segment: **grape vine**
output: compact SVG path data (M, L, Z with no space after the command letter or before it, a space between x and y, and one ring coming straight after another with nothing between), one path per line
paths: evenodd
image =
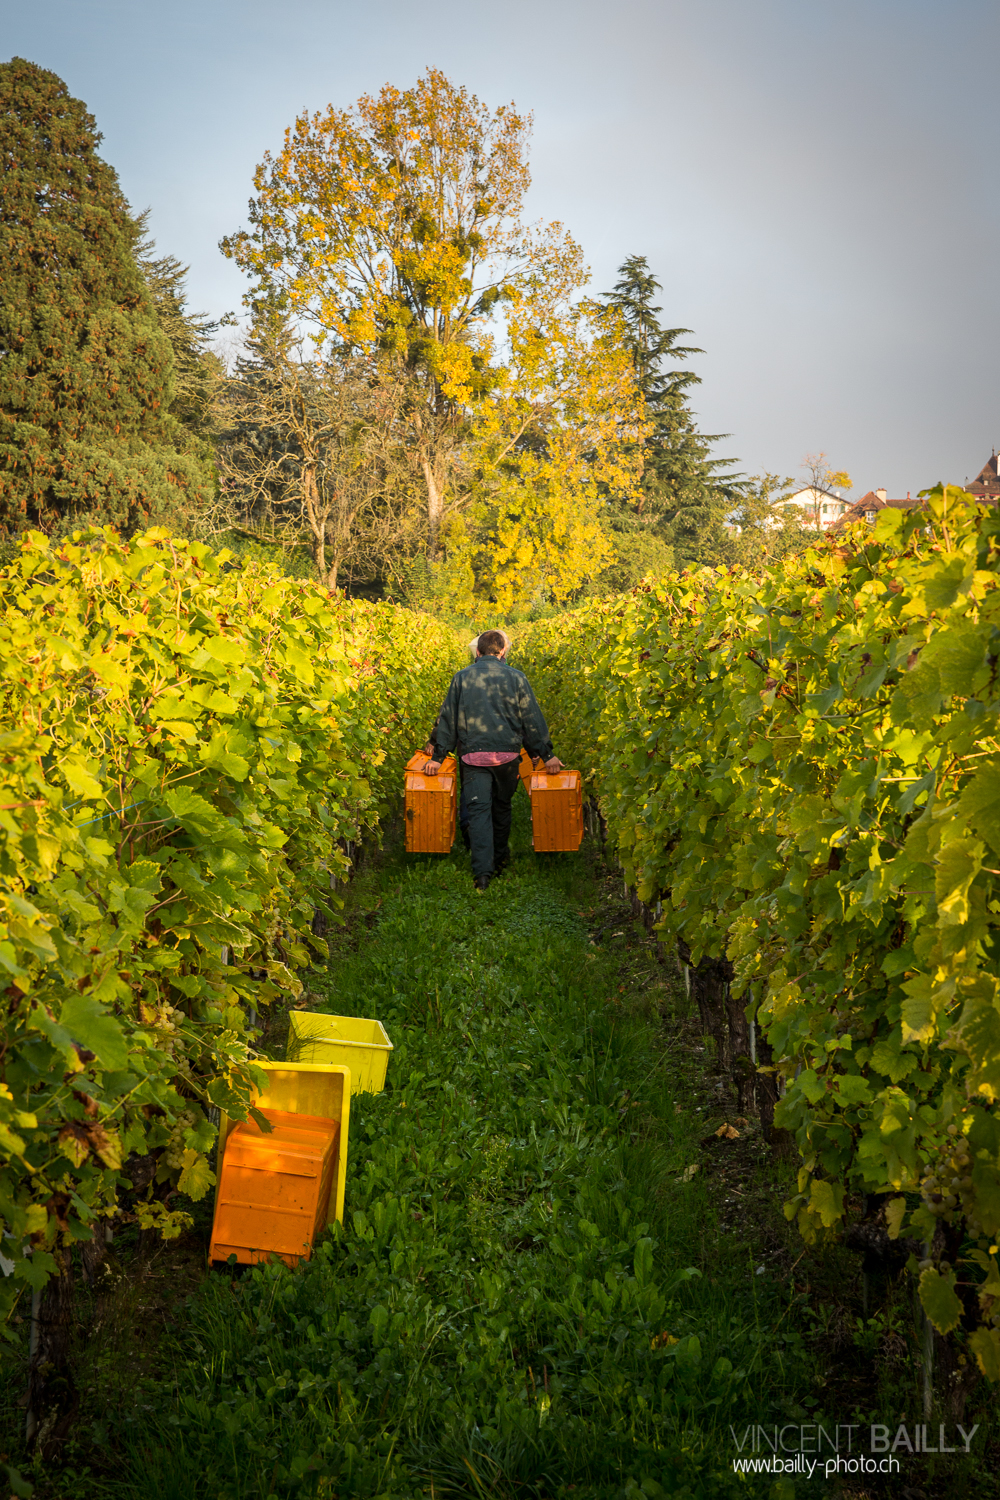
M254 1076L251 1011L302 985L295 972L326 952L311 930L316 908L332 912L331 878L347 867L342 842L374 833L406 758L426 734L462 648L451 630L402 608L335 599L318 586L233 568L231 559L154 530L128 544L97 530L58 546L33 533L18 562L0 574L0 661L3 667L0 799L0 993L4 1007L0 1059L0 1212L7 1228L2 1252L12 1271L0 1281L0 1311L6 1317L26 1284L38 1287L63 1267L70 1243L91 1238L96 1222L113 1215L132 1162L155 1160L152 1195L138 1206L140 1222L172 1235L183 1221L170 1190L201 1198L211 1186L212 1106L245 1117Z
M530 628L516 643L565 755L582 767L601 804L628 880L645 902L662 901L661 936L683 942L694 964L715 960L732 965L732 990L755 1011L784 1087L774 1122L793 1133L801 1156L797 1190L785 1209L809 1240L836 1230L864 1195L880 1195L888 1232L925 1246L911 1258L925 1312L940 1333L964 1337L984 1374L1000 1380L1000 1123L994 1106L1000 1091L1000 602L1000 517L953 488L937 487L921 512L882 511L873 529L862 524L758 575L741 570L683 574Z

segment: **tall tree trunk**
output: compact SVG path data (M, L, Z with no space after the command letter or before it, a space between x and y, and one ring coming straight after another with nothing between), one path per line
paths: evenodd
M325 546L326 538L326 517L320 515L318 488L316 481L316 467L314 463L306 463L302 471L302 483L306 517L313 536L313 548L314 564L321 580L326 576Z
M424 454L421 458L421 465L424 475L427 491L428 537L428 556L433 559L437 557L440 545L440 536L443 513L443 497L432 460Z

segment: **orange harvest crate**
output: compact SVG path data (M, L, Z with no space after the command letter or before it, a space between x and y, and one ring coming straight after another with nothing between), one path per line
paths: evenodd
M219 1179L209 1261L225 1261L234 1253L238 1262L252 1263L277 1257L290 1266L310 1257L314 1240L326 1225L338 1159L339 1121L274 1109L259 1110L273 1128L267 1135L252 1118L232 1125L226 1138Z
M582 777L579 771L565 769L556 774L536 773L531 776L529 789L531 799L533 846L536 852L576 851L580 845L583 833Z
M519 775L525 790L530 798L531 790L531 781L534 774L534 761L527 750L522 747L520 758Z
M264 1075L260 1086L253 1089L252 1106L279 1128L267 1135L250 1119L241 1123L220 1112L217 1181L209 1261L226 1261L231 1253L242 1263L252 1263L276 1256L291 1264L310 1256L315 1237L325 1226L343 1218L350 1115L351 1069L346 1065L257 1059L253 1065Z
M406 766L405 781L405 845L407 853L448 853L454 841L456 825L457 787L457 766L454 757L447 756L437 776L425 776L421 770L430 757L421 752L411 757Z

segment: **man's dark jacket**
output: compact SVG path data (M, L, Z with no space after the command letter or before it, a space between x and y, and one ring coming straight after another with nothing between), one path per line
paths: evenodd
M519 753L523 745L533 757L552 758L553 750L546 723L525 675L494 656L485 655L454 675L433 732L434 758L439 762L457 746L459 755L484 751Z

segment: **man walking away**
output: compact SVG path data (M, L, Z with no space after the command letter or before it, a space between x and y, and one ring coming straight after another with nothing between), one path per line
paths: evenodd
M466 850L471 848L464 767L460 767L459 831ZM434 756L434 737L437 727L437 721L423 749L423 754L429 757ZM478 647L479 637L475 637L468 644L470 662L476 660L479 654ZM500 654L500 659L504 660L509 650L511 642L505 632L499 631L503 641L503 649Z
M508 646L502 632L490 630L479 636L476 661L454 675L433 732L433 758L425 767L425 774L436 776L445 757L457 746L461 761L471 847L473 880L477 891L485 891L494 875L500 873L509 860L510 807L519 779L518 765L522 744L535 759L542 758L550 775L559 771L563 765L553 754L548 728L525 675L502 660Z

